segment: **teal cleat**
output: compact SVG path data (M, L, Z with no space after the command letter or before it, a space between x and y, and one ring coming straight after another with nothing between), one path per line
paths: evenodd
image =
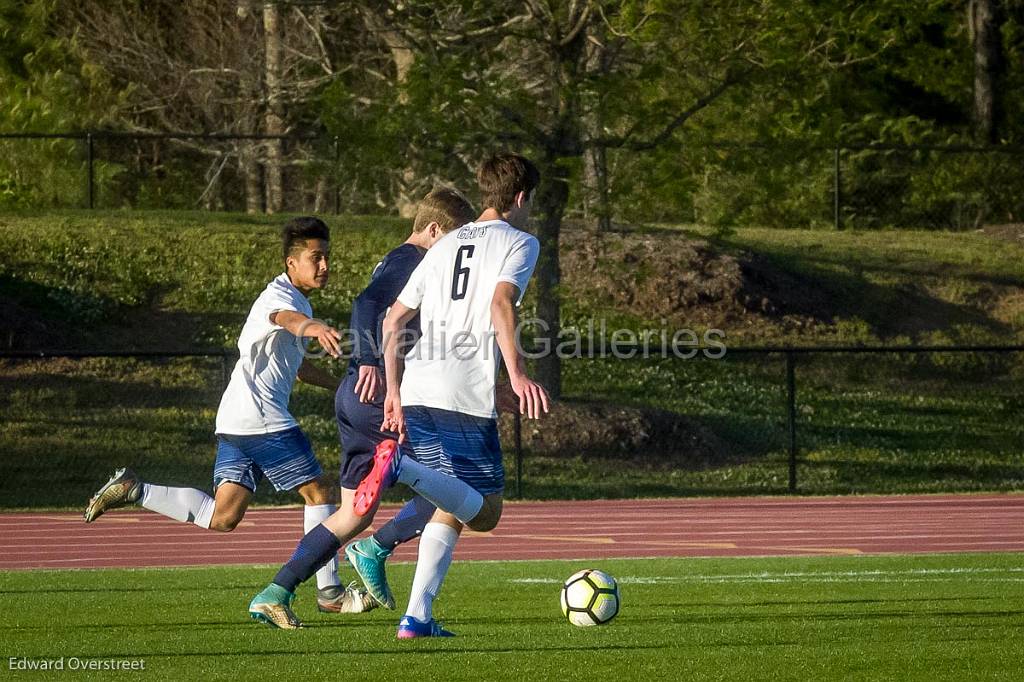
M368 593L381 605L389 609L395 609L395 600L388 583L385 571L385 562L392 552L382 546L371 536L349 544L345 548L345 556L361 579Z
M270 626L282 629L298 629L304 626L291 610L290 605L295 597L293 593L273 582L253 598L249 605L249 614L252 619L265 623Z

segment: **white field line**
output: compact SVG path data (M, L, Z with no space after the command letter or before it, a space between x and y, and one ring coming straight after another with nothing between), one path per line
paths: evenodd
M615 579L621 584L668 584L691 583L775 583L798 582L928 582L956 580L969 575L971 580L987 582L1024 582L1024 577L1000 577L991 574L1024 574L1024 568L974 568L883 570L816 572L770 572L739 574L699 574L675 576L625 576ZM561 584L561 580L550 578L511 578L507 582L523 584Z

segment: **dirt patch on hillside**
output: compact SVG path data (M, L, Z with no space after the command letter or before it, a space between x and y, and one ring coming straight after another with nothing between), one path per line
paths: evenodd
M977 231L987 236L1015 243L1024 247L1024 223L1007 223L1009 224L988 225L981 228Z
M599 302L599 306L646 319L659 320L675 325L720 326L750 323L759 318L768 318L787 327L801 327L811 323L831 323L829 300L817 285L774 267L763 257L750 254L734 255L718 251L705 242L682 235L595 234L580 232L563 241L561 260L564 285L568 299Z
M663 464L698 469L719 466L728 461L734 449L696 420L676 413L652 408L627 407L601 402L568 400L558 402L543 420L522 420L522 444L524 449L534 454L555 457L609 457L651 465ZM500 420L501 437L507 451L512 452L514 441L512 416L504 415Z

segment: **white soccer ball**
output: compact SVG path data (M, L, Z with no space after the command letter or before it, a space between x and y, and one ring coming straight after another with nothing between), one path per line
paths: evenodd
M619 611L620 599L616 580L609 575L596 569L585 569L575 573L566 580L561 591L561 606L562 612L571 624L582 627L604 624L612 620Z

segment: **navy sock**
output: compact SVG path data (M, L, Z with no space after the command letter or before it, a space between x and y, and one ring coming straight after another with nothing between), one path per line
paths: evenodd
M402 543L419 536L437 508L424 498L417 495L407 503L392 519L373 534L374 539L384 548L391 550Z
M293 593L298 585L308 579L336 555L341 546L335 535L321 523L303 537L288 562L284 564L275 577L273 582Z

